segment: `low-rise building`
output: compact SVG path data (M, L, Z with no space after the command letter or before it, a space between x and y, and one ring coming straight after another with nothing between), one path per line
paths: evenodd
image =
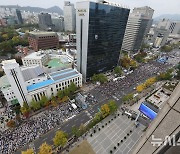
M30 47L34 48L32 49L36 51L37 51L41 49L46 49L57 48L59 45L59 39L57 33L53 32L44 32L40 31L38 32L29 32L29 36L28 39Z
M34 52L28 55L23 58L22 59L23 65L25 66L40 65L42 67L47 63L49 59L49 55L48 54L43 52L44 51L37 51L39 52Z
M82 74L81 74L76 70L71 68L53 72L49 73L45 73L41 67L37 65L36 65L29 67L20 67L18 63L14 59L10 60L7 60L2 62L3 68L10 86L7 88L9 88L8 93L11 93L12 97L7 101L10 101L17 100L22 107L24 102L30 103L33 98L36 102L40 100L42 96L46 96L49 98L56 95L59 90L62 90L68 87L73 82L77 87L81 87L82 85Z

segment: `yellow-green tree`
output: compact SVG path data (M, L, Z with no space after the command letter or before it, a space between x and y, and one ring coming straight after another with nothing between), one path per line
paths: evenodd
M147 79L145 83L146 87L147 87L155 83L156 81L156 77L151 77L153 78L149 78L148 81Z
M136 89L138 92L142 92L146 87L146 85L144 84L140 84L142 85L138 85L136 88Z
M110 100L108 104L109 108L111 113L114 113L117 109L118 107L115 101L114 100Z
M34 153L33 149L27 149L26 151L22 151L21 154L34 154Z
M101 111L103 118L109 115L110 114L110 110L108 105L106 104L105 104L101 106Z
M8 40L9 39L8 34L3 34L2 36L4 40Z
M62 147L66 144L68 140L67 139L67 134L62 131L57 131L55 137L53 139L54 145L57 146L62 146Z
M53 153L52 150L52 146L47 144L46 142L44 143L40 146L40 149L38 154L52 154Z

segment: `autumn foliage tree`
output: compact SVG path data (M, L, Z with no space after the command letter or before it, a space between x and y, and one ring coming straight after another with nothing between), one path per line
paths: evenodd
M62 146L62 147L66 144L68 140L67 139L67 134L65 132L61 131L57 131L55 137L53 139L54 145L57 146Z
M47 144L46 142L44 143L40 146L40 149L38 154L52 154L53 153L52 150L52 146Z
M105 104L101 106L101 111L103 118L104 118L110 114L110 110L108 105L106 104Z
M26 151L22 151L21 154L34 154L34 153L33 149L27 149Z
M13 120L11 120L7 122L7 126L11 128L15 127L15 121Z

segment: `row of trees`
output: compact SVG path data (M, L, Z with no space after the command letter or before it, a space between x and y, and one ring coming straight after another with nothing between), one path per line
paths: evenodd
M94 74L92 78L92 81L95 82L99 82L103 84L104 83L108 81L107 77L103 74L101 73L99 74Z
M136 89L138 92L142 92L143 90L147 88L153 84L157 81L156 77L151 77L153 78L149 78L149 79L144 82L146 83L143 83L137 86Z
M77 89L77 86L72 82L69 87L65 88L64 90L58 91L57 96L52 96L51 99L49 99L45 96L41 96L41 100L40 101L36 101L33 99L29 104L29 105L25 102L23 103L23 107L21 107L21 111L25 117L29 117L28 116L31 111L31 110L36 111L44 107L46 107L50 105L57 106L59 102L60 103L64 102L68 100L68 97L71 97Z
M138 92L142 92L143 90L147 88L153 84L157 81L167 80L171 80L173 76L172 75L173 69L169 69L169 70L163 73L161 73L155 77L150 78L143 83L137 86L136 89Z
M40 146L38 154L53 154L52 146L47 144L46 142L44 143ZM35 154L33 149L32 148L30 149L25 150L27 151L22 151L22 154Z
M110 100L107 104L102 105L100 110L95 116L91 122L86 126L85 127L82 123L78 129L76 126L74 126L72 128L72 135L76 136L74 137L79 137L99 122L110 114L112 114L116 111L118 107L115 101L114 100ZM59 146L63 147L67 144L68 140L68 134L60 130L58 131L57 131L53 139L53 144L54 142L55 147L59 147ZM52 146L47 144L48 143L43 143L40 147L38 154L52 154ZM22 154L34 154L34 153L33 149L27 149L26 151L22 151Z
M110 100L107 104L102 105L99 112L98 113L97 112L95 116L87 126L88 130L89 129L91 128L102 120L107 116L110 114L112 114L116 111L118 107L115 101L114 100Z

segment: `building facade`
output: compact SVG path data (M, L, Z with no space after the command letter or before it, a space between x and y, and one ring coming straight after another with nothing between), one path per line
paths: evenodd
M128 21L124 38L122 48L123 51L132 52L137 52L140 48L143 42L143 40L146 35L150 29L152 22L152 18L154 11L154 10L149 7L145 6L146 7L134 8L132 13L129 16L129 17Z
M49 98L53 96L56 96L58 91L67 88L73 82L77 87L81 87L82 85L82 75L77 71L71 68L60 71L53 72L48 74L44 73L42 69L38 66L34 66L29 68L20 68L18 63L13 59L14 60L7 60L2 62L4 71L9 82L10 86L9 89L12 91L9 91L13 97L12 99L17 99L20 105L23 106L23 102L25 102L30 103L33 98L36 102L40 100L42 96L46 96ZM11 98L10 99L12 102Z
M47 13L40 13L38 16L39 21L38 24L39 22L39 27L43 30L54 30L54 26L52 22L51 15Z
M16 8L16 12L18 23L19 24L23 24L23 19L21 13L21 11L17 9Z
M53 18L52 17L52 22L55 26L54 30L57 31L64 31L64 17L60 16L61 17Z
M89 2L83 1L85 2L77 2L76 9L77 7L76 14L76 30L77 52L77 67L79 72L82 73L84 81L85 81L94 75L103 72L113 69L118 64L120 51L127 22L130 9L120 7L116 5L112 5L108 3L105 4L100 2L99 3L93 2Z
M30 47L34 48L32 49L36 51L37 51L41 49L45 49L56 48L59 46L59 39L57 33L53 32L29 32L29 36L28 39Z
M162 28L155 28L154 30L154 34L151 41L152 42L154 47L160 47L164 46L170 33L169 30L165 29L161 27Z
M42 68L49 60L49 55L45 53L42 51L37 51L39 52L35 52L28 55L22 58L23 67L24 66L40 65Z
M169 30L171 36L172 35L180 35L180 21L171 21L168 19L163 19L160 21L159 22L157 26L157 28L162 29L164 29Z
M73 4L68 1L64 1L64 19L65 31L71 31L71 32L75 31L76 23L76 12L74 6L74 4Z

